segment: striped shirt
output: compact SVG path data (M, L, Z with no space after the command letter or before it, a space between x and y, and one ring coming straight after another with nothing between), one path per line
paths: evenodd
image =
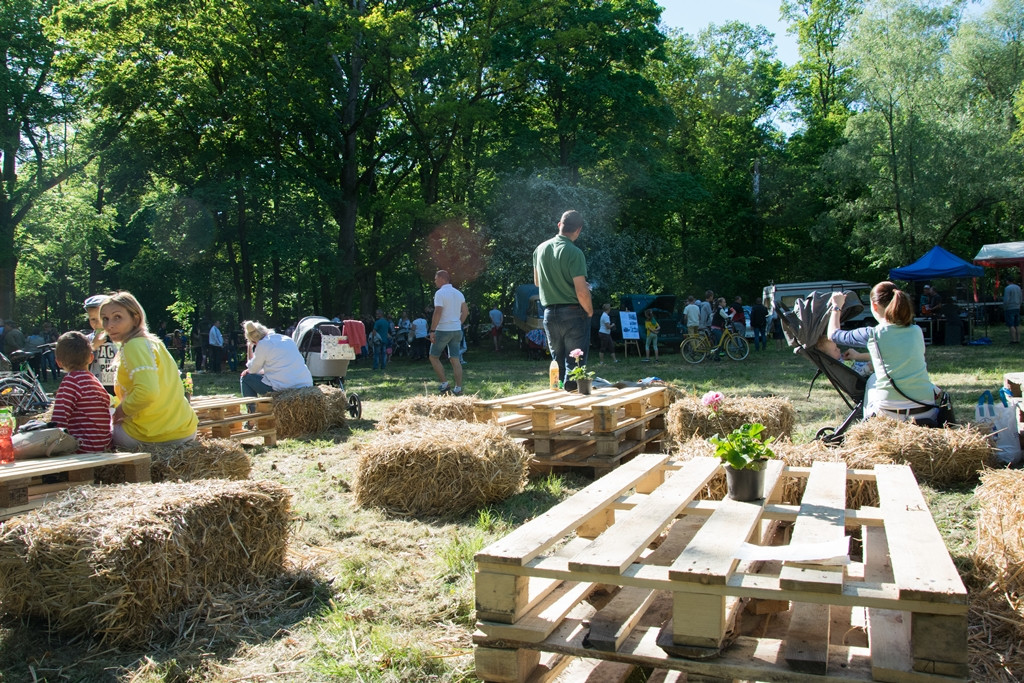
M110 407L110 396L96 377L90 371L70 371L61 382L55 395L53 410L53 420L58 426L66 429L79 443L78 453L96 453L108 451L110 447L112 429Z

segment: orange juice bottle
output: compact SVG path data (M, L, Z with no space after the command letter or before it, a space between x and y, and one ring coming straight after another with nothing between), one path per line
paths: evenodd
M549 388L556 391L559 387L559 367L556 360L553 358L549 366Z

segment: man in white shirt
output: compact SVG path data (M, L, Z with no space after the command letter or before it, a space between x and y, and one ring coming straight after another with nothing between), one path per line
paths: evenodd
M216 373L220 373L220 367L224 340L221 332L219 329L219 321L214 320L209 332L208 341L210 349L210 370Z
M494 350L497 352L501 350L500 341L502 332L503 320L503 315L496 305L489 313L489 316L492 323L491 334L494 344Z
M468 316L468 308L463 294L451 285L451 276L446 270L438 270L435 276L435 284L438 288L434 298L434 310L429 337L430 341L429 359L440 382L440 393L445 394L450 392L455 395L462 395L462 368L459 358L459 348L463 337L462 324ZM449 361L452 367L455 385L451 388L446 378L445 370L440 361L441 352L446 347L448 351Z
M426 355L426 347L428 343L428 322L422 314L411 322L411 327L413 338L411 356L411 360L422 360Z

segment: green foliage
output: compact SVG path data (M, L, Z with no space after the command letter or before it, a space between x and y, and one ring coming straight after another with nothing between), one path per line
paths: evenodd
M717 433L707 440L715 446L715 454L724 463L735 469L746 469L759 470L763 469L767 460L776 456L769 446L774 441L774 437L765 438L761 435L765 428L761 423L747 423L735 429L723 439Z

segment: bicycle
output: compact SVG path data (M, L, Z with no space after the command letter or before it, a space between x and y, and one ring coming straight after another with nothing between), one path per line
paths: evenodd
M0 362L13 370L0 373L0 406L11 407L15 416L29 416L44 412L50 407L51 401L31 367L26 361L55 347L56 343L42 344L35 350L18 350L13 352L9 358L0 352ZM12 369L20 366L19 370Z
M727 327L723 332L721 338L718 343L714 345L707 331L700 331L696 336L688 335L680 345L680 353L687 362L697 364L703 361L710 354L719 354L723 352L730 358L737 361L745 359L749 354L749 345L744 337L735 333Z

